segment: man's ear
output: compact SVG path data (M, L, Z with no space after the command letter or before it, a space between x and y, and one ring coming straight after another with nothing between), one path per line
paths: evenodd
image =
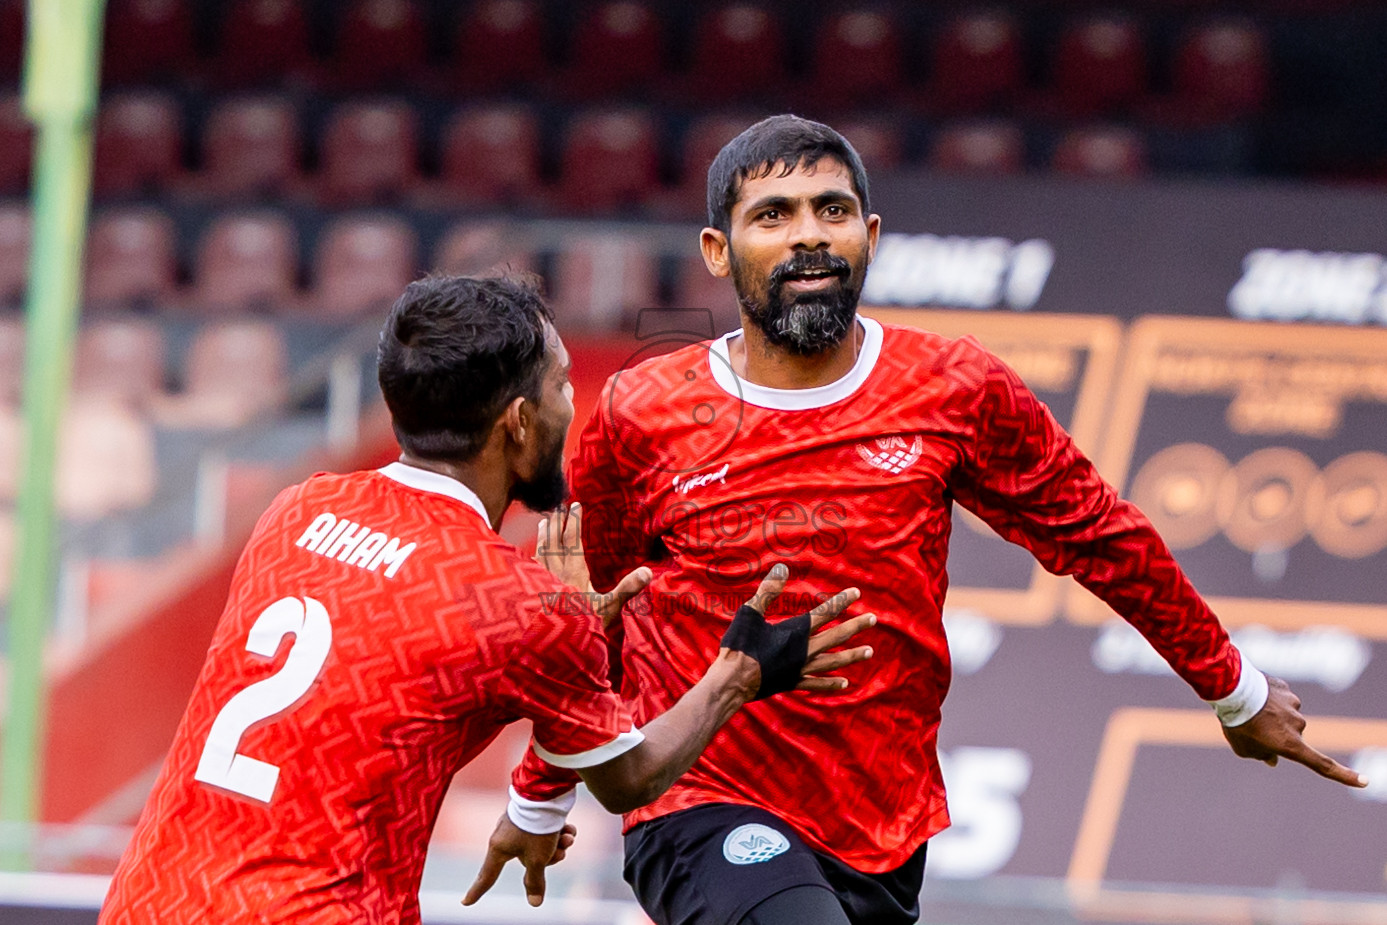
M881 222L880 216L875 213L868 215L866 221L868 236L868 263L870 264L875 258L879 241Z
M729 244L728 236L719 229L711 227L704 227L700 235L700 246L705 265L712 275L719 278L725 278L730 275Z
M497 426L503 428L509 441L519 446L523 446L531 434L534 423L533 410L524 396L516 396L506 407L498 419Z

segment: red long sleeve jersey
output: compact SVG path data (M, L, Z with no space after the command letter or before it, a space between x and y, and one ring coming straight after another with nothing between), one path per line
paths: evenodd
M237 566L227 604L172 748L116 875L100 918L103 925L206 923L418 923L418 890L429 835L451 776L512 720L530 718L540 750L565 767L584 767L613 758L642 738L607 680L606 647L599 620L585 605L546 608L543 602L573 600L547 572L491 531L477 496L453 479L396 463L377 472L319 476L284 491L261 519Z
M757 805L780 815L810 843L863 871L893 870L949 821L936 752L940 707L950 683L949 654L941 621L952 500L975 512L1001 535L1028 548L1051 571L1075 576L1136 626L1204 699L1226 697L1239 681L1240 655L1144 516L1103 481L1044 406L1010 369L977 343L862 319L864 341L854 368L837 383L807 390L771 390L736 378L728 360L727 337L653 359L613 376L583 434L572 476L574 495L584 505L583 535L594 586L604 590L641 562L654 563L656 578L624 614L624 697L633 701L638 724L662 713L703 674L735 610L774 562L787 562L793 577L775 610L801 613L829 592L855 585L863 594L850 613L875 612L880 622L852 642L874 646L874 659L842 672L853 682L845 694L824 698L798 692L751 704L731 720L689 772L658 801L625 817L627 826L697 804L718 802ZM529 761L515 776L521 793L545 794Z

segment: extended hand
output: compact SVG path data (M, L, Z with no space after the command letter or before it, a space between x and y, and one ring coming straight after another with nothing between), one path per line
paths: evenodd
M1224 735L1237 756L1260 760L1274 767L1281 756L1302 764L1323 776L1350 786L1365 787L1368 783L1362 776L1309 746L1300 735L1308 724L1300 712L1301 701L1283 680L1268 676L1269 693L1266 704L1250 720L1237 726L1223 728Z
M602 620L605 627L619 616L622 608L630 598L645 588L652 576L650 569L643 566L627 574L612 591L605 594L596 593L592 587L581 541L581 505L575 503L565 508L560 508L546 515L539 523L535 560L546 567L560 582L587 594L589 603Z
M545 835L537 835L525 832L514 825L507 814L503 812L490 838L486 857L476 879L462 901L462 905L471 905L490 889L509 860L518 857L525 869L524 886L530 906L539 906L543 901L546 887L545 868L564 859L567 850L574 842L577 831L575 826L567 824L560 831Z
M820 675L872 657L872 648L864 646L844 651L830 651L877 621L873 614L861 615L827 629L820 628L842 614L843 610L861 596L857 588L850 588L839 592L807 613L771 624L764 619L765 611L786 585L789 573L784 564L776 564L770 571L751 600L740 608L722 640L722 649L742 652L752 657L760 666L761 680L754 699L760 699L793 689L835 693L848 685L846 678Z

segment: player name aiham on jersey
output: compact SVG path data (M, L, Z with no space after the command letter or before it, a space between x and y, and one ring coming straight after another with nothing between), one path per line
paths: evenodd
M402 544L400 539L346 519L340 519L331 512L322 512L316 516L295 544L314 553L374 572L384 566L384 576L391 579L418 545L414 542Z

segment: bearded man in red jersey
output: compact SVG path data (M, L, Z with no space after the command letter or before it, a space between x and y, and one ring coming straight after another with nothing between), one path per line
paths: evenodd
M872 622L868 613L813 634L857 598L852 588L788 623L767 624L761 615L784 584L784 565L777 565L699 679L669 712L638 727L608 683L606 648L597 612L495 532L512 500L550 510L566 495L561 456L573 412L568 354L536 289L516 280L436 277L412 283L392 308L379 341L379 380L402 451L401 460L379 470L315 476L282 492L258 522L235 571L227 603L182 722L99 915L102 925L188 925L208 923L407 924L419 922L418 889L429 838L448 782L510 722L531 719L537 755L578 773L609 811L628 811L664 792L728 718L752 699L791 689L838 692L842 678L816 676L870 656L867 648L826 652ZM521 852L531 902L543 899L545 865L559 859L575 833L560 825ZM598 606L609 610L648 581L648 570L636 569ZM502 836L533 816L516 807L497 826Z
M828 707L803 697L782 698L743 710L668 793L625 817L625 877L658 925L892 925L916 922L928 839L949 823L936 749L940 707L951 680L942 621L951 506L956 500L1055 573L1072 575L1134 625L1215 711L1235 754L1272 763L1284 756L1346 785L1364 786L1360 776L1305 744L1298 697L1243 658L1144 515L1105 483L1044 406L1009 368L969 336L956 340L856 316L856 305L881 232L859 156L843 137L826 125L779 115L754 125L724 147L708 171L708 215L699 243L709 272L735 281L743 330L642 363L610 379L570 472L593 586L608 589L632 566L650 564L655 578L608 634L622 641L623 693L639 718L658 714L695 681L732 616L736 596L749 590L766 562L794 551L800 558L790 589L811 599L837 585L860 586L880 620L865 636L878 655L871 677L849 670L854 690ZM568 789L563 775L529 755L512 780L517 796L535 805ZM494 844L489 865L517 849Z

